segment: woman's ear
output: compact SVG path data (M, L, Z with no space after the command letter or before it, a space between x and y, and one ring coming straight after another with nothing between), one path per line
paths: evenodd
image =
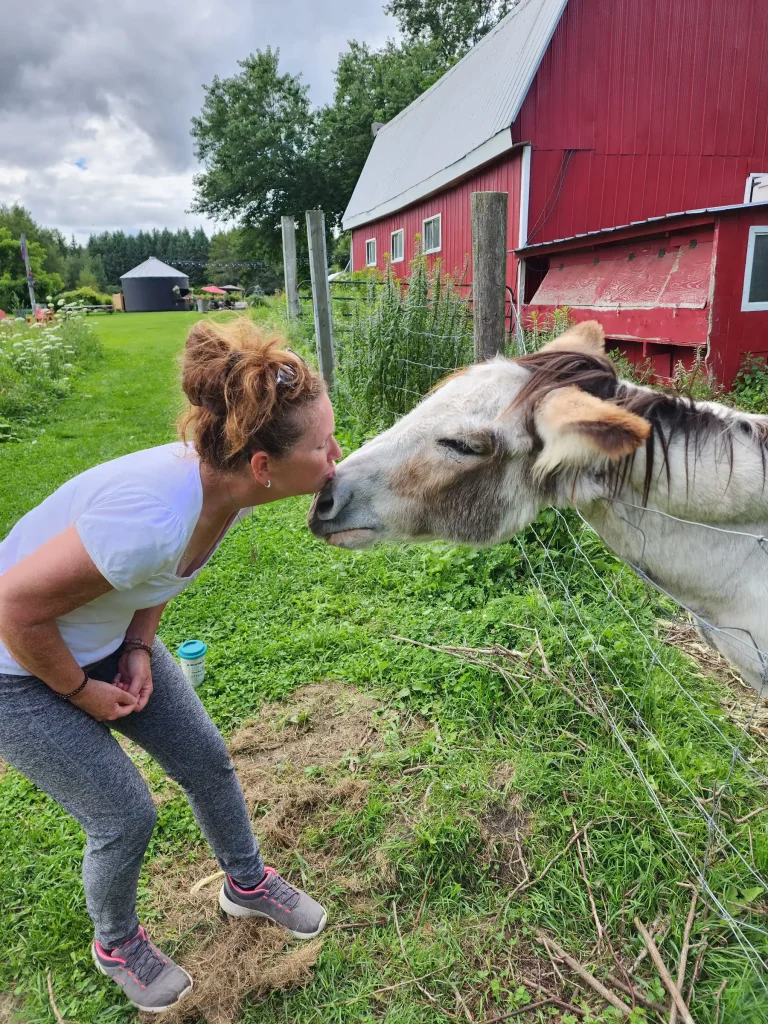
M268 457L265 452L260 451L254 453L251 457L250 464L255 480L263 486L267 486L269 479Z

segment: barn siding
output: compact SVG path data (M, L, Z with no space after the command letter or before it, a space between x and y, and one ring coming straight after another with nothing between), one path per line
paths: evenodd
M768 210L763 209L746 209L721 217L718 224L717 255L710 341L711 361L716 374L723 383L730 385L746 354L751 353L768 357L768 311L753 310L741 311L749 227L753 225L768 225Z
M641 0L570 0L512 130L515 141L533 142L529 242L537 243L678 211L742 202L748 173L768 170L768 124L764 99L768 92L768 4L763 0Z
M436 214L442 214L442 252L427 257L431 266L440 258L444 270L456 278L472 281L472 249L470 196L473 191L499 191L508 193L508 248L517 247L519 237L519 208L522 153L518 151L491 166L471 176L452 188L399 213L353 231L353 268L359 270L365 268L365 241L375 237L377 241L377 267L381 270L384 266L384 253L389 254L391 233L403 227L405 234L405 261L393 265L398 276L409 276L415 236L421 234L423 220ZM507 267L507 281L514 286L517 272L517 259L509 253Z

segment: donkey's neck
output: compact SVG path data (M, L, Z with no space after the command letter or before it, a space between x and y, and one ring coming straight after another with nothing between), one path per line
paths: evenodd
M653 434L617 475L609 473L593 482L604 488L604 492L629 504L644 505L681 518L714 525L768 522L768 417L747 414L713 402L689 402L622 381L616 398L620 405L650 420Z
M600 475L580 480L572 494L577 508L615 554L638 569L703 621L721 629L710 632L710 641L741 669L744 678L757 687L765 677L765 655L755 651L768 652L768 489L765 466L765 440L768 435L768 418L743 415L713 403L699 403L688 426L701 429L699 436L664 433L664 410L654 427L657 439L647 500L645 494L648 451L641 448L622 476Z

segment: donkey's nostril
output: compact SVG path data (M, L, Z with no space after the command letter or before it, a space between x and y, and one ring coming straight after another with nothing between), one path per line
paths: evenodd
M347 506L352 495L352 491L336 478L333 478L316 497L310 511L309 520L310 529L321 524L335 524L341 514Z
M323 492L318 498L315 507L316 514L323 517L329 517L333 510L334 504L334 498L332 494Z

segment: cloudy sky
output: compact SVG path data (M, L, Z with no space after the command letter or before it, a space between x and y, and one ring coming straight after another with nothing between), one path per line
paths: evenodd
M378 45L395 32L394 22L382 13L383 0L134 0L119 4L111 0L0 0L5 45L0 63L0 204L17 201L28 207L37 221L85 240L90 233L119 228L129 231L153 227L214 226L186 213L192 198L192 176L196 169L189 130L190 118L201 109L204 83L235 73L237 60L268 45L281 48L281 69L303 75L315 104L331 99L336 58L350 37Z

